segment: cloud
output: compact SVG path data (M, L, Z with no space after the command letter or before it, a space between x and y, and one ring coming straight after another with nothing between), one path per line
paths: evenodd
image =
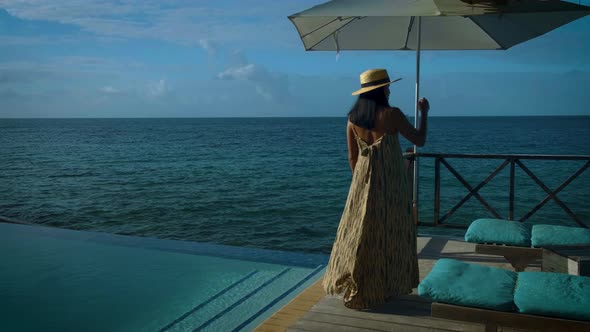
M54 61L60 63L67 65L83 66L86 65L105 65L109 63L106 59L97 57L81 56L62 56L53 58Z
M100 91L106 94L117 94L121 93L121 90L115 88L111 86L105 86L101 88Z
M0 44L4 46L27 46L36 45L34 46L43 45L68 44L79 44L83 40L81 37L69 36L53 36L50 38L46 38L42 36L34 35L36 36L30 36L2 35L0 38Z
M217 52L218 47L217 43L211 40L207 39L201 39L199 40L199 44L204 50L208 51L207 52L210 56L214 56Z
M215 40L225 42L241 43L245 45L256 43L292 45L298 38L286 16L323 1L320 0L298 1L256 1L250 0L240 1L222 0L214 2L174 0L162 5L161 1L156 0L134 1L108 1L90 0L82 2L75 0L62 0L58 4L41 0L0 0L0 7L5 9L9 14L27 20L38 20L73 25L100 36L162 40L192 45L202 45L201 40Z
M224 80L231 80L248 81L253 83L257 94L267 101L284 101L290 97L288 89L288 79L286 75L277 73L272 73L263 66L250 63L244 65L231 67L222 72L217 75L217 78Z
M62 76L56 69L46 65L35 63L16 61L6 62L0 63L0 85L30 84L49 79L54 79Z
M113 57L80 56L79 56L55 56L48 59L47 65L65 72L90 73L90 72L105 75L114 74L118 75L123 72L136 70L140 72L145 72L146 64L136 60L130 59L117 59Z
M15 90L10 88L0 88L0 101L6 101L15 100L19 101L27 97L31 97L28 95L26 95Z
M148 97L155 98L161 97L167 94L170 90L170 89L165 79L161 79L158 81L153 81L148 83L147 89L147 93Z
M218 74L218 78L223 79L251 80L257 80L255 78L264 76L266 71L262 67L257 67L253 64L249 64L239 67L231 67L222 72Z
M230 60L230 63L235 66L241 66L246 65L248 64L248 60L246 56L243 51L238 50L236 50L232 52Z
M261 96L267 101L271 102L274 98L270 90L267 89L259 85L257 85L256 88L256 92Z

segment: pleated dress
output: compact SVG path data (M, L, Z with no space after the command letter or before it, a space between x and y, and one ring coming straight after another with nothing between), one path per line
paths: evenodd
M419 284L419 275L416 243L417 229L412 219L409 183L397 134L386 134L372 144L367 144L355 133L359 153L345 207L339 225L328 265L323 280L324 289L328 294L335 295L343 294L344 306L358 309L374 307L397 295L408 294Z

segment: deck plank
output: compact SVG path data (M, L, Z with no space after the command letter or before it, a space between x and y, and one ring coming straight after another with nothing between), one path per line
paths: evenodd
M347 318L349 319L342 319L336 322L318 321L303 319L297 322L297 324L287 330L290 332L297 330L309 331L326 332L338 331L347 332L380 332L401 331L424 332L440 331L449 332L453 332L457 330L450 330L437 327L414 326L410 325L393 323L388 323L377 325L374 323L368 323L361 319ZM473 331L485 331L482 329L478 330L470 330Z
M382 322L395 325L405 325L413 327L436 328L453 331L483 331L483 325L470 323L456 322L434 318L430 317L430 302L424 301L395 300L371 310L362 311L356 310L351 310L343 306L342 301L334 297L326 297L310 310L311 313L321 313L338 317L351 317L365 320L370 323L374 321ZM302 319L307 319L309 315L305 315Z
M298 295L277 312L257 327L254 331L259 332L267 331L272 332L281 332L286 331L289 326L292 326L299 320L319 301L326 295L323 289L322 282L322 278L321 278Z
M418 296L415 288L412 294L401 296L385 304L370 310L352 310L344 307L341 297L326 295L323 289L321 279L305 290L284 307L260 325L255 331L282 332L323 331L327 332L336 331L348 332L367 331L453 331L474 332L485 331L484 325L480 324L447 320L431 317L430 302ZM438 238L432 238L420 237L417 242L419 257L420 281L430 272L437 260L441 258L450 258L512 270L510 263L504 257L479 254L475 254L475 244ZM520 332L520 330L498 327L498 331L507 332ZM540 270L539 266L533 266L526 269L535 271Z

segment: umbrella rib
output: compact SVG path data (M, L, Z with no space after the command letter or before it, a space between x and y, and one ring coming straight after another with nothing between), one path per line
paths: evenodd
M356 19L360 19L360 17L354 17L342 26L325 37L321 39L316 43L312 45L308 48L305 50L310 50L331 36L336 32L341 30L341 29L345 27ZM330 22L331 23L334 21Z
M324 24L309 32L303 35L301 35L301 38L304 38L311 34L312 34L337 20L343 20L342 17L337 17L332 20ZM353 19L357 17L348 17L350 18L345 18L348 19Z
M487 36L492 39L495 43L499 45L501 49L506 50L507 48L495 38L481 25L477 22L476 22L472 16L469 16L469 19L483 31L484 31Z
M405 42L404 47L404 49L409 49L407 48L410 32L411 32L411 28L414 22L415 18L415 16L411 16L409 25L408 26Z

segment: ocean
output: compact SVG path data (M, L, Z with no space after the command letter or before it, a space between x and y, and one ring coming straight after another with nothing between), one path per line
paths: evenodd
M348 164L345 129L347 118L242 118L66 119L0 119L0 216L64 228L302 252L329 253L348 192L351 176ZM450 153L590 155L590 117L430 117L427 144L419 152ZM557 195L578 217L590 225L590 172L586 171ZM523 161L552 191L586 162L582 161ZM520 218L548 194L521 170L516 168L515 217ZM433 212L433 159L420 159L420 215L422 221L431 222ZM473 187L504 161L500 160L447 159ZM479 192L504 218L508 212L508 167ZM441 179L441 216L469 192L442 166ZM530 222L575 225L565 212L551 200L531 217ZM465 224L477 218L491 216L473 196L449 219L449 223ZM406 140L401 140L403 149L411 145ZM428 234L429 228L423 227L420 232Z

